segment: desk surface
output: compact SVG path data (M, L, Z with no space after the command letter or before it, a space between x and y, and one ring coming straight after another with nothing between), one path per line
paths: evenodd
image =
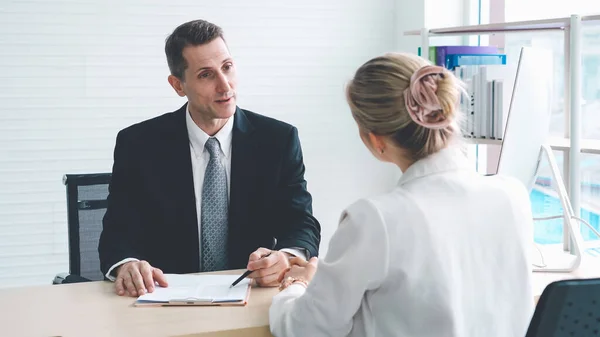
M133 307L135 298L115 296L113 283L101 281L85 283L2 289L0 291L0 336L60 336L64 337L79 336L216 336L224 337L243 336L271 336L268 325L268 310L273 296L278 292L278 288L252 288L248 305L241 307ZM241 274L244 270L226 272L221 274Z
M273 296L278 292L277 288L252 288L248 305L243 307L133 307L134 298L117 296L114 292L114 284L109 282L91 282L75 284L0 289L0 336L87 336L91 337L98 336L214 336L223 337L246 336L271 336L268 325L268 312ZM600 259L582 264L581 268L572 273L534 273L534 294L537 299L547 284L562 279L600 277ZM220 274L240 274L244 271L228 271Z
M580 267L576 270L572 272L533 272L533 292L536 303L547 285L553 282L565 279L582 278L596 278L600 277L600 258L596 258L585 256L582 260Z

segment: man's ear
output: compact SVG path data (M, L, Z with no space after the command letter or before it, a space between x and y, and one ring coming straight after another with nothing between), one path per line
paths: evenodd
M168 78L168 82L180 97L184 97L185 96L185 92L183 91L183 87L182 82L180 79L173 75L169 75Z

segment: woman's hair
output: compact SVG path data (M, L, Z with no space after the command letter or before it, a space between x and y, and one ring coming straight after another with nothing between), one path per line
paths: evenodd
M459 110L459 102L462 89L461 84L452 73L444 68L432 65L426 60L414 55L398 53L389 53L366 62L356 72L354 77L348 85L346 91L347 100L354 118L360 127L365 131L380 135L390 136L402 148L407 151L413 160L419 160L444 148L451 142L462 138L460 126L462 116Z

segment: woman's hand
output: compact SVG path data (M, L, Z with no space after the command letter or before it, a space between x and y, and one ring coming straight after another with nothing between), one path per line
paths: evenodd
M296 280L303 282L307 285L312 279L317 270L318 262L318 258L314 257L307 261L301 258L296 257L289 260L291 268L285 273L282 284L281 289L284 289Z

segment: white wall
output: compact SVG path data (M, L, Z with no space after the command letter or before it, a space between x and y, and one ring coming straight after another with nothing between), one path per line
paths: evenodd
M464 25L465 15L470 12L465 7L477 0L424 0L425 14L424 19L426 27L430 28L451 27Z
M396 0L396 50L402 52L416 53L422 42L421 38L417 36L405 36L404 32L413 30L417 30L426 27L429 29L459 26L470 24L474 24L473 20L476 19L477 0ZM469 44L468 37L433 37L429 39L430 46L439 45L447 45L464 43Z
M343 98L343 86L358 66L372 56L405 46L397 40L398 12L406 10L409 0L261 1L238 1L204 2L189 0L149 0L111 1L101 0L5 1L0 6L0 215L0 287L49 283L56 272L68 271L65 191L60 179L64 173L103 172L111 170L114 139L118 130L135 122L178 108L183 102L166 83L168 73L163 50L165 37L178 23L197 18L209 19L224 28L240 74L240 106L292 123L298 127L305 155L309 188L314 197L314 211L323 226L323 254L343 208L359 197L376 193L393 186L398 175L392 167L376 162L362 146Z
M420 0L416 1L412 0L396 0L395 16L396 20L395 24L396 40L395 46L397 51L401 52L416 53L419 46L421 46L421 41L420 37L410 36L404 36L405 31L417 30L425 26L425 0Z
M445 27L453 27L474 24L478 22L470 22L471 19L477 19L472 17L473 12L477 7L470 6L479 0L424 0L425 9L424 18L425 26L430 29ZM463 43L468 44L468 36L461 37L459 36L449 36L444 37L434 37L430 38L430 45L450 45Z

